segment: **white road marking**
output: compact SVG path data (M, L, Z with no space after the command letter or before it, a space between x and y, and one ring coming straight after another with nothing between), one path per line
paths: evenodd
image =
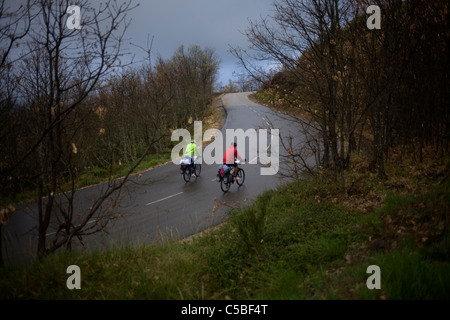
M147 206L163 201L179 195L183 193L184 192L181 192L176 194L157 200L146 204L146 206ZM56 232L49 232L51 233L47 233L46 236L50 236L56 234ZM97 221L93 220L91 220L86 223L88 224L94 223Z
M264 117L261 117L262 119L266 124L266 125L270 127L271 125L268 120Z
M184 192L180 192L178 193L164 198L151 202L146 204L146 206L147 206L163 201L179 195L183 193Z

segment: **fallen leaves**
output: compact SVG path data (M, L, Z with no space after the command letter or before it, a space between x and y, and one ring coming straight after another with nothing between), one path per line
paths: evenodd
M78 152L77 148L75 144L76 143L71 143L72 147L72 152L75 154L79 153Z

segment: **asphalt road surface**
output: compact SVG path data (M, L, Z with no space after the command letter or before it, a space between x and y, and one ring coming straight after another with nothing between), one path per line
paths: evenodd
M200 177L194 177L186 184L179 170L179 166L171 163L149 170L133 177L122 191L119 206L113 209L115 216L121 216L107 225L105 232L83 237L83 247L74 239L77 248L94 249L110 248L116 245L154 243L168 238L183 239L206 229L217 225L226 220L228 211L233 208L250 204L255 198L266 190L275 188L283 181L279 174L271 175L261 175L262 165L258 158L249 159L259 146L246 139L245 154L240 154L249 161L241 166L245 170L246 178L243 186L232 185L228 193L223 193L216 179L218 164L203 164ZM301 140L301 134L297 126L284 115L252 102L248 98L249 93L226 94L222 99L228 116L221 131L225 140L227 129L260 130L272 124L274 129L279 129L280 136L286 137L291 135ZM3 227L2 242L3 257L6 262L15 261L26 261L35 258L37 247L37 203L30 202L16 205L16 210L7 224ZM97 185L76 191L75 213L81 213L87 209L106 185ZM47 232L47 241L51 241L56 232L51 226ZM229 146L229 141L223 140L223 148ZM269 147L271 142L269 133L267 144ZM279 153L285 152L280 145Z

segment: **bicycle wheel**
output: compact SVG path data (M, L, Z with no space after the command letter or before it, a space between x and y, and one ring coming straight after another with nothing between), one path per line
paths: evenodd
M223 192L228 192L228 191L230 188L231 182L229 181L230 177L231 176L227 175L221 179L220 185Z
M238 171L237 175L237 179L236 181L239 186L242 186L245 180L245 172L244 170L240 168Z
M196 177L200 176L201 170L201 164L195 164L194 167L194 173L196 176Z
M184 168L183 177L185 181L185 182L189 182L191 177L191 170L189 166L187 166Z

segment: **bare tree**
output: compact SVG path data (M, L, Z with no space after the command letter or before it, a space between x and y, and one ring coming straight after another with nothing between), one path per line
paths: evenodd
M0 5L0 144L1 150L8 150L8 146L13 143L11 137L14 130L11 120L9 116L15 99L14 92L17 88L17 84L14 80L13 67L21 57L15 53L22 40L28 35L33 17L29 9L34 4L30 1L13 8L7 5L5 0L1 0ZM15 155L4 153L0 156L0 170L4 170L8 163L12 162Z
M325 167L333 166L337 178L340 177L342 189L345 190L344 171L348 166L354 141L355 132L362 119L359 105L354 103L352 96L354 92L354 79L350 68L355 62L355 56L349 48L351 40L345 30L356 16L349 1L331 0L307 0L301 1L281 0L274 3L275 13L272 19L267 18L257 22L252 22L245 33L251 45L249 52L238 48L231 50L247 71L253 74L258 74L251 61L277 61L293 78L297 86L285 94L298 99L287 99L287 103L292 102L294 108L299 109L318 125L321 139L318 150L322 150L321 164Z
M22 123L22 134L27 134L27 140L21 138L17 159L2 169L2 174L10 174L23 168L26 163L31 165L38 192L39 237L38 242L38 256L44 256L62 246L70 247L73 238L85 234L88 221L95 221L88 229L95 231L102 229L106 220L100 217L92 218L101 211L102 203L123 186L128 176L118 182L111 182L108 187L85 214L76 218L72 208L75 194L75 174L74 159L78 153L76 137L83 123L77 122L76 112L101 81L118 63L123 53L122 45L128 24L126 14L135 7L130 1L119 4L115 1L100 3L97 8L92 7L88 1L79 1L75 4L80 8L81 18L80 28L69 28L67 22L69 15L66 10L74 3L64 0L36 0L33 6L26 8L28 12L26 16L36 16L31 25L26 47L30 53L22 61L18 73L17 81L20 85L23 109L28 121ZM46 234L52 218L60 223L52 243L48 245ZM58 200L56 195L66 181L71 181L71 192L64 193L66 201Z
M15 45L28 34L33 17L30 9L34 4L31 0L27 0L25 4L20 4L18 8L12 9L6 6L6 1L2 0L0 4L0 69L11 63L8 58ZM17 60L19 57L15 57Z
M172 59L166 60L159 58L154 65L148 48L148 62L137 68L122 63L124 37L128 26L127 13L135 7L130 1L123 3L112 0L92 5L88 0L75 2L81 16L79 28L72 28L72 2L61 0L34 0L26 15L32 17L29 32L21 41L21 59L11 69L7 84L15 86L15 101L7 116L5 133L10 129L6 155L0 161L0 179L15 191L32 190L37 192L38 214L38 256L42 257L62 247L71 248L73 240L104 230L107 224L115 218L114 207L118 205L129 176L148 154L164 152L170 143L170 129L188 126L189 119L203 116L208 107L219 64L212 49L201 49L197 46L178 50ZM122 179L114 180L113 175L87 209L75 211L78 198L76 189L80 174L90 166L95 165L112 173L113 167L123 161L129 169ZM47 235L50 225L53 231L50 239Z
M372 157L371 169L376 169L380 178L386 178L385 164L392 146L400 146L422 161L425 150L435 148L434 152L443 156L448 150L448 112L447 101L449 96L448 75L448 5L447 1L403 0L348 1L336 0L279 0L274 3L274 15L256 22L250 22L250 26L245 33L250 43L250 49L232 48L233 52L248 73L257 79L264 79L260 70L261 61L278 62L283 70L263 83L261 95L277 107L288 108L317 124L320 134L321 166L333 168L336 179L340 179L342 190L347 190L344 171L349 166L352 152L360 151L362 144ZM368 7L374 4L381 10L382 28L373 30L367 27ZM294 152L289 162L302 164L302 157ZM289 141L285 141L288 152L295 150ZM293 174L298 171L295 164Z

